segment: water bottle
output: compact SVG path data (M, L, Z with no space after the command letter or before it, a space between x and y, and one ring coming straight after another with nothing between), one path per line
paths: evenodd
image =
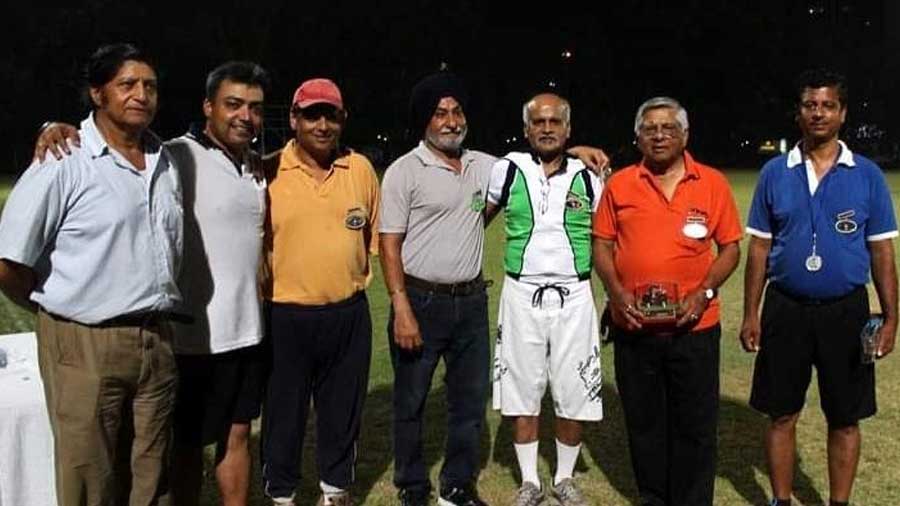
M878 339L879 331L883 324L883 318L879 315L872 315L868 320L863 329L860 335L861 347L861 363L866 364L874 363L876 357L878 346Z

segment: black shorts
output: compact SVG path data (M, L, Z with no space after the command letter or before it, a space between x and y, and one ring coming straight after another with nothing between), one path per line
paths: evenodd
M811 377L812 365L816 367L822 409L830 427L837 428L854 425L861 419L874 415L876 411L874 364L861 364L860 333L869 316L868 296L865 287L860 287L843 298L827 301L805 301L786 294L772 285L768 286L762 312L760 350L755 363L750 405L773 418L797 413L802 409Z
M179 384L174 419L174 431L177 445L201 446L226 441L232 424L248 424L260 415L261 405L267 378L267 363L263 345L256 345L219 354L205 355L176 355L179 377Z

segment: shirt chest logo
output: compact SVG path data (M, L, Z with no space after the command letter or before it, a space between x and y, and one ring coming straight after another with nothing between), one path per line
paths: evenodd
M707 213L699 209L691 208L688 212L685 219L685 223L682 229L682 233L687 237L694 239L702 239L706 237L709 231L708 228L708 217Z
M570 210L575 211L581 211L586 208L585 201L583 197L572 191L568 191L566 196L565 207Z
M482 190L478 190L473 192L470 203L470 209L475 212L480 212L486 207L485 201Z
M834 226L837 232L844 234L853 234L858 228L858 224L852 219L855 215L855 211L851 209L837 214Z
M365 227L367 215L365 209L357 207L356 208L352 208L347 211L347 215L345 219L345 227L351 230L359 230Z

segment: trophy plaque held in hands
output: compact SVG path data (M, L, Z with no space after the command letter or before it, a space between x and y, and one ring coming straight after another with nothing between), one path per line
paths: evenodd
M637 308L642 314L642 325L652 327L675 327L678 318L679 300L678 288L677 284L669 282L652 282L637 286L634 293Z

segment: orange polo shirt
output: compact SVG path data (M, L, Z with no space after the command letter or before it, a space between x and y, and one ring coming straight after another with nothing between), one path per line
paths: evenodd
M638 285L651 282L677 282L680 298L698 288L706 276L715 258L713 242L720 246L741 240L743 234L736 205L727 179L719 171L693 160L689 153L684 152L685 174L677 185L671 200L667 200L650 171L641 162L616 172L607 182L594 220L593 231L596 237L615 241L615 266L624 288L632 292ZM717 297L711 303L693 330L700 330L711 327L719 321L719 302Z
M377 176L370 162L363 156L353 152L334 161L325 179L320 183L311 175L313 170L302 162L295 153L294 140L290 140L281 152L278 168L268 187L270 220L265 231L271 277L266 295L272 302L311 305L320 305L341 301L366 288L371 278L369 254L377 254L378 242L376 223L379 209L379 193Z

